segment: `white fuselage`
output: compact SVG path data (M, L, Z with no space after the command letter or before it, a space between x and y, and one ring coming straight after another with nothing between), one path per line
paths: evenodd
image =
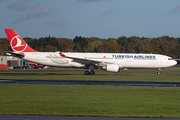
M33 62L43 65L51 66L64 67L73 67L88 68L89 70L90 71L85 71L85 75L94 75L95 72L92 70L97 68L99 69L103 69L110 72L118 72L120 68L164 68L173 66L177 64L177 62L170 57L168 56L156 54L142 54L122 53L73 53L63 52L65 53L59 52L39 52L31 48L13 29L5 29L5 31L9 40L10 45L13 50L13 52L6 52L10 55L21 58L22 59Z
M98 61L102 63L101 64L96 66L103 66L103 64L118 64L119 66L119 68L164 68L173 66L177 64L177 62L170 57L168 56L157 54L141 54L121 53L78 53L62 52L67 56L68 56L76 58L80 58L94 61ZM76 62L72 59L64 57L59 56L59 52L23 52L25 55L23 59L29 61L44 65L52 66L67 67L82 67L86 65L81 63Z

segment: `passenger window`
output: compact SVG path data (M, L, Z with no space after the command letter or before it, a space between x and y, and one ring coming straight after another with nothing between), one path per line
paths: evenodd
M172 58L168 58L168 60L174 60Z

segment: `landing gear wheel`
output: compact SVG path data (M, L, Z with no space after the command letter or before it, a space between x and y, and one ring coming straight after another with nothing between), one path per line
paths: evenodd
M90 75L94 75L96 73L94 71L90 71Z
M85 75L89 75L89 71L85 71L84 73Z
M96 73L94 71L90 71L89 73L89 71L85 71L84 74L87 75L94 75Z
M160 72L157 72L157 75L160 75Z
M89 67L89 71L85 71L84 74L87 75L94 75L96 73L92 70L94 69L94 65L91 65L90 63Z

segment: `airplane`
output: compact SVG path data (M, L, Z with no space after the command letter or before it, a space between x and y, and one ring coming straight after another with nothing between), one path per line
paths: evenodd
M8 38L10 44L13 51L5 53L8 55L11 55L19 58L39 64L44 65L58 67L71 67L88 69L90 69L84 72L85 75L93 75L95 74L94 69L100 69L105 70L109 72L118 72L121 70L119 69L128 68L159 68L157 73L159 76L161 68L165 68L173 66L177 64L177 62L171 58L171 57L159 54L153 54L133 53L89 53L69 52L63 52L63 53L59 51L57 52L40 52L33 49L12 29L4 29Z

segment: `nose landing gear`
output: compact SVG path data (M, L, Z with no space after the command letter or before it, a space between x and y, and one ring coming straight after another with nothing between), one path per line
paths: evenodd
M157 74L158 75L162 74L160 73L161 69L159 67Z

